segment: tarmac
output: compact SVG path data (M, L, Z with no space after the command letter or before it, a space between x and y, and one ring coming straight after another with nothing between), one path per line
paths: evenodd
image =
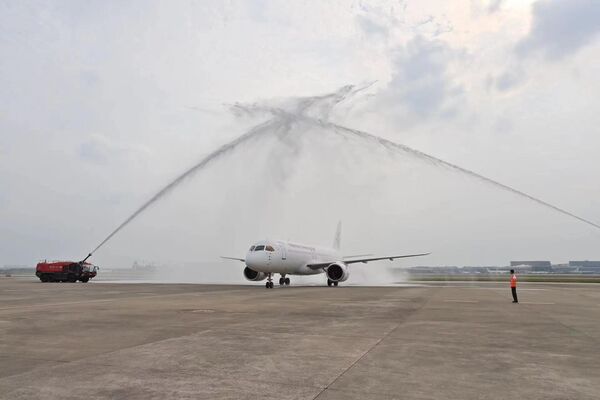
M600 284L522 284L519 288L520 304L512 304L508 283L445 283L395 287L293 287L278 287L268 291L263 284L240 286L180 284L78 283L48 283L14 278L0 278L0 399L12 399L428 399L600 399Z

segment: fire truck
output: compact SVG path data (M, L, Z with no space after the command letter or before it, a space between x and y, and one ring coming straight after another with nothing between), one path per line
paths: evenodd
M85 283L96 276L97 274L98 267L84 261L79 262L67 261L56 261L50 262L44 261L37 264L36 269L36 276L43 282L77 282L78 280Z

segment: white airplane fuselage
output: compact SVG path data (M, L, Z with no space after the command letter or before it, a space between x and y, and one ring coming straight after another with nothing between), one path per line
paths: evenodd
M382 256L375 256L368 254L343 257L339 250L341 241L341 224L339 222L333 243L333 247L325 247L309 245L277 240L263 240L252 245L246 254L245 258L229 257L222 256L222 258L244 262L246 266L243 272L245 278L251 281L261 281L267 279L266 288L273 288L273 274L280 274L279 285L290 285L290 279L285 275L315 275L325 273L328 286L338 286L338 283L346 281L350 275L349 265L356 263L367 263L372 261L387 260L391 261L398 258L417 257L430 254L426 253Z
M332 248L323 247L300 244L284 241L263 240L253 245L247 253L245 259L246 266L257 272L296 275L313 275L323 273L325 269L314 269L307 266L313 263L334 262L342 260L340 252Z

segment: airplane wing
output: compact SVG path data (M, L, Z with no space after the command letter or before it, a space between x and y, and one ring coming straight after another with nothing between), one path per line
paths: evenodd
M418 254L402 255L384 256L380 257L360 258L345 259L341 261L346 264L361 263L366 263L372 261L385 260L389 260L391 261L398 258L406 258L424 256L432 253L420 253ZM330 261L328 262L320 262L309 264L306 266L312 269L316 269L325 268L335 261Z
M222 256L220 257L224 259L234 260L238 261L245 262L245 259L241 258L230 257Z
M365 258L354 258L350 260L344 260L344 264L353 264L359 262L367 264L369 261L388 260L392 261L397 258L403 258L416 257L427 256L431 254L432 253L420 253L418 254L406 254L398 256L377 257Z

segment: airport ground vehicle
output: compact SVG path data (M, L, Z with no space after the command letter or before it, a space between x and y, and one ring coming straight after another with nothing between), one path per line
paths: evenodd
M36 269L36 276L43 282L77 282L75 281L87 282L92 278L96 276L98 267L83 261L79 262L67 261L58 261L50 262L44 261L37 264Z

